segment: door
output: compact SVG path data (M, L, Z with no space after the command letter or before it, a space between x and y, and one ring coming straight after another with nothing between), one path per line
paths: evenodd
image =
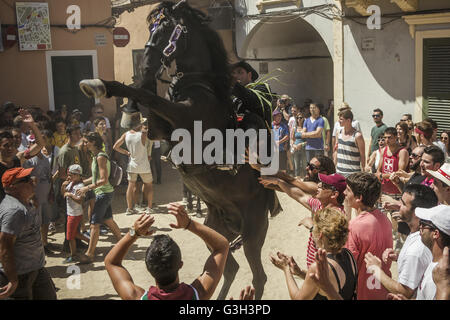
M87 98L81 91L79 87L79 82L84 79L93 79L93 69L92 56L51 56L53 81L55 110L57 110L64 104L67 106L69 113L74 109L79 108L83 114L83 121L86 121L90 114L90 110L95 104L95 100L92 98Z
M443 130L450 130L450 38L435 38L433 39L424 39L423 83L423 108L424 117L430 117L438 123L438 137Z

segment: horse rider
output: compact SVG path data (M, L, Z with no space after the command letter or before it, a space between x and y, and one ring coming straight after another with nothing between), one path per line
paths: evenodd
M265 121L265 128L270 129L272 120L272 94L269 85L264 83L254 83L258 78L259 76L256 70L248 63L243 60L231 66L233 83L232 91L234 108L238 116L238 120L240 120L240 115L246 116L249 113L253 113L258 115Z

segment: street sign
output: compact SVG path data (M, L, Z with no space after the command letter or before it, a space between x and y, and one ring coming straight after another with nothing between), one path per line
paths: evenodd
M130 39L130 35L128 31L124 28L122 27L118 27L114 29L113 34L113 42L115 46L120 47L124 47L129 43Z

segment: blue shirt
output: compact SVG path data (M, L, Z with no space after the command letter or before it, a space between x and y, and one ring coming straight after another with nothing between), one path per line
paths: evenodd
M303 128L307 128L306 132L313 132L318 128L323 128L324 126L324 121L322 117L320 117L313 122L311 120L311 116L304 121L304 123ZM308 150L322 150L324 149L323 142L323 138L321 134L320 137L316 138L306 138L307 143L305 149Z
M277 141L278 141L289 135L289 131L288 127L285 123L281 122L279 126L276 126L274 123L272 126L274 136L274 140ZM287 140L287 141L279 145L279 151L283 151L287 150L289 140Z

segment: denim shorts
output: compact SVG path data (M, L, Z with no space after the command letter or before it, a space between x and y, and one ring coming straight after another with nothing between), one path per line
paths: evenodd
M90 223L93 224L99 224L103 223L104 220L107 220L112 218L112 210L111 205L113 197L113 192L109 193L99 194L95 196L95 202L92 214Z

